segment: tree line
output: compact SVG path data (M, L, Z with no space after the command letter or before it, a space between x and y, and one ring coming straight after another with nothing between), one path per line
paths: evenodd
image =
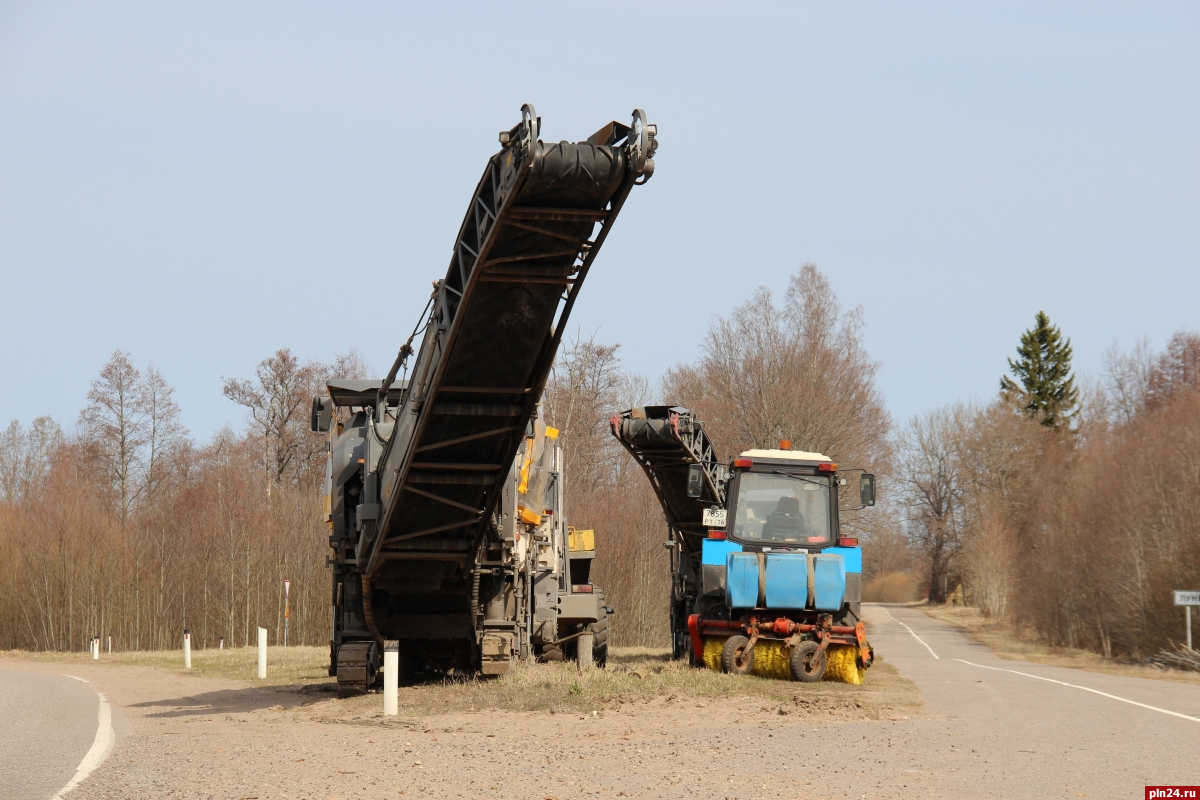
M876 473L881 504L841 518L864 544L865 599L968 603L1053 643L1088 648L1107 655L1146 654L1165 646L1181 627L1169 593L1200 574L1200 518L1193 500L1200 492L1200 335L1180 331L1160 353L1142 341L1131 350L1109 349L1099 374L1080 380L1073 374L1071 342L1042 312L1019 340L1016 356L990 402L951 403L894 426L876 379L879 367L864 347L864 310L843 308L826 274L807 263L792 275L781 297L764 288L710 324L696 355L653 379L626 369L619 345L578 333L563 345L542 399L541 413L564 443L568 522L595 531L598 554L593 575L614 608L613 644L663 647L668 642L666 525L648 480L609 432L609 419L624 408L671 402L697 411L723 459L788 438L796 449L821 452L843 466ZM82 650L90 636L112 634L119 649L177 648L182 628L191 629L197 647L250 644L259 625L281 642L284 610L283 579L292 580L290 642L323 645L329 638L328 549L323 515L325 439L308 433L307 405L330 378L369 378L371 369L355 351L328 362L302 362L284 348L259 363L252 377L224 381L223 395L246 410L246 425L197 444L184 429L170 384L151 366L139 371L127 353L116 352L93 381L76 424L68 431L48 417L10 424L0 437L0 648Z
M13 420L0 437L0 647L63 651L85 649L90 636L112 637L115 650L179 648L183 629L190 629L196 647L251 644L258 626L269 629L272 642L282 642L285 579L291 579L289 642L311 644L329 641L329 583L323 562L328 549L321 517L325 463L324 440L308 434L307 403L329 377L363 377L366 367L355 351L328 363L302 362L285 348L260 362L253 378L225 381L224 395L247 410L249 425L239 432L227 426L201 445L188 436L168 381L152 366L140 370L125 352L114 353L91 385L76 425L69 432L49 417L40 417L27 426Z
M1173 604L1172 590L1190 588L1200 573L1200 517L1195 500L1200 492L1200 336L1181 330L1156 354L1144 340L1127 353L1114 345L1105 355L1100 373L1079 385L1071 370L1071 342L1041 311L1019 341L1017 354L991 403L953 403L910 420L898 433L898 488L909 539L918 556L917 581L932 602L960 601L979 607L987 616L1014 621L1047 643L1088 649L1108 656L1144 657L1183 639L1183 614Z

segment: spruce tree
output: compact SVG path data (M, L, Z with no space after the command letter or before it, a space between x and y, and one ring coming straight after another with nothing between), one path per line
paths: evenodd
M1007 375L1001 378L1001 395L1020 406L1033 418L1040 417L1042 424L1057 429L1069 425L1077 412L1078 393L1071 370L1072 347L1069 339L1065 338L1059 328L1051 324L1048 315L1040 310L1035 317L1035 326L1021 335L1017 361L1007 360L1015 381Z

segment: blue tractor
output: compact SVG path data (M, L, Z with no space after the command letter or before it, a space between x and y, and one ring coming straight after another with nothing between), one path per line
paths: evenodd
M651 406L627 410L610 419L611 431L647 473L668 522L672 578L671 619L674 655L696 664L734 674L756 674L807 682L831 679L860 684L874 657L861 620L862 556L857 538L840 535L839 496L852 483L846 473L857 474L853 510L875 505L875 476L860 470L842 470L823 454L793 450L785 440L778 449L753 449L721 464L699 420L688 409L672 406Z

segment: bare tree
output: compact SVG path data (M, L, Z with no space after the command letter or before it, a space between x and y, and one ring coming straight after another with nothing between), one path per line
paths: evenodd
M1107 395L1117 422L1127 423L1144 409L1149 390L1150 380L1154 360L1148 340L1144 338L1137 342L1131 352L1125 354L1115 343L1103 354L1101 374L1102 385Z
M115 493L121 520L125 520L141 493L143 473L146 467L144 448L148 440L141 372L130 362L128 353L116 351L102 369L99 376L92 384L87 395L87 404L80 416L80 428L98 446L105 470Z
M1200 388L1200 335L1180 330L1169 340L1166 350L1159 358L1150 372L1146 396L1146 403L1149 408L1160 408L1177 395Z
M357 380L370 378L374 373L373 369L360 350L356 347L352 347L344 353L336 354L333 361L318 368L318 372L322 375L318 388L328 380L341 379Z
M144 422L145 434L145 494L148 500L153 500L170 472L172 460L186 444L186 430L181 421L179 408L173 399L174 389L168 385L156 368L152 364L147 370L141 383L138 401Z
M898 523L887 507L886 490L892 456L890 435L891 421L875 379L879 366L865 350L862 309L843 311L829 281L814 264L806 264L790 279L783 306L777 306L770 291L763 287L727 317L717 317L709 327L698 361L669 370L664 380L663 396L696 410L724 457L749 448L771 448L787 438L795 449L824 453L844 468L868 469L879 476L884 505L864 514L848 508L841 516L841 526L868 541L888 542Z
M0 436L0 491L6 504L17 504L24 494L25 433L19 421L13 419L7 428Z
M543 398L543 409L547 423L559 429L566 462L566 485L579 492L590 493L611 479L619 453L619 446L608 433L607 420L618 408L625 379L619 355L620 344L598 344L593 336L585 340L578 334L564 348L554 367Z
M1140 413L1162 406L1174 396L1200 387L1200 335L1186 331L1179 331L1171 337L1164 352L1156 356L1145 338L1138 340L1130 352L1123 352L1115 343L1104 353L1102 365L1102 387L1114 412L1114 422L1125 424L1132 422Z
M928 595L931 602L945 602L963 528L963 491L962 441L966 433L968 409L962 406L950 406L913 419L900 432L900 456L897 472L909 516L910 534L928 561Z
M862 309L843 312L827 278L813 264L805 264L790 280L783 307L777 307L769 290L760 287L748 302L710 324L699 361L671 369L664 380L664 394L693 408L705 421L717 442L728 448L775 447L781 439L790 439L798 449L822 452L840 463L886 471L890 458L890 419L874 379L879 365L870 359L863 344Z
M13 420L5 431L0 434L0 491L4 503L17 504L37 494L49 470L54 452L62 443L63 437L60 426L50 416L42 416L35 419L27 432L18 421Z
M1010 527L1004 502L998 498L987 494L973 497L974 507L965 531L959 567L962 575L970 587L974 604L988 617L1003 618L1007 612L1016 578L1017 546L1015 531Z
M225 379L223 391L226 397L247 408L263 442L264 468L268 471L267 493L270 497L272 484L280 483L289 470L306 467L311 451L304 411L313 396L320 366L311 362L302 364L286 347L256 365L256 379Z

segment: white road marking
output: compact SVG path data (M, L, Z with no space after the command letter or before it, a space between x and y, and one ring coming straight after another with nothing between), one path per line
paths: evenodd
M1145 704L1084 686L1068 683L1045 677L1008 669L999 668L976 664L962 659L954 659L965 664L990 670L1007 672L1064 686L1079 689L1146 709L1200 723L1200 718L1195 717Z
M75 774L69 782L49 800L60 800L86 778L88 774L101 764L111 751L116 740L111 723L111 709L104 694L96 691L99 700L97 732L93 744L78 766ZM86 683L91 682L71 675L64 676Z
M939 656L933 651L931 647L912 631L912 629L904 623L898 620L892 616L886 607L878 606L881 608L888 614L889 618L901 625L919 642L925 647L936 660L940 660Z

